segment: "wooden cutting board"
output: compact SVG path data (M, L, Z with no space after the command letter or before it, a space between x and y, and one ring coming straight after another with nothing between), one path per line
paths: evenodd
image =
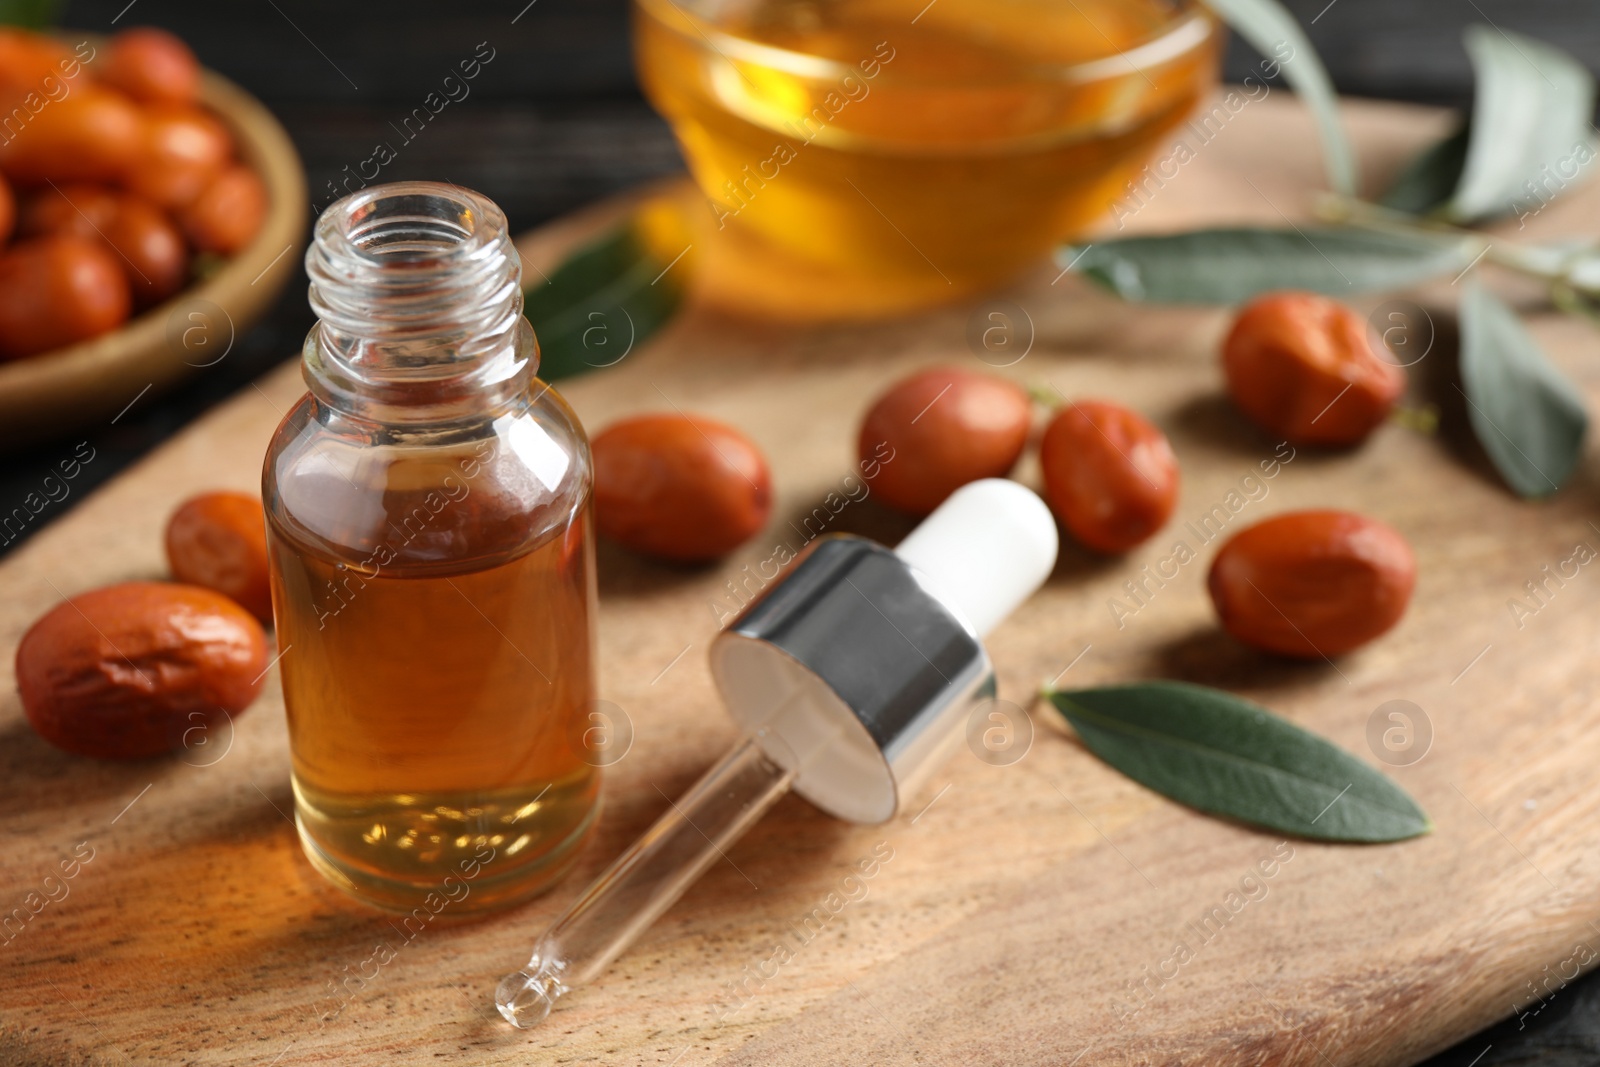
M1560 988L1600 956L1600 792L1591 785L1600 732L1600 570L1584 566L1518 624L1507 604L1582 545L1599 546L1594 459L1566 490L1543 504L1514 500L1446 418L1439 434L1391 424L1353 455L1299 453L1269 480L1245 482L1275 450L1222 399L1215 355L1225 312L1126 306L1044 267L1003 297L1026 310L1035 334L1027 356L998 374L1137 405L1168 431L1183 465L1184 488L1173 526L1127 559L1108 562L1068 548L1049 586L990 638L1004 696L1023 703L1043 680L1085 685L1161 676L1224 686L1259 700L1376 763L1386 701L1412 701L1432 740L1420 760L1388 768L1436 820L1431 837L1384 847L1298 843L1192 814L1101 766L1040 706L1031 750L1016 764L993 767L962 751L907 814L880 828L842 825L789 797L596 984L567 998L545 1028L523 1034L502 1024L489 1001L496 976L522 962L539 930L733 740L703 659L731 578L773 553L852 471L854 427L873 394L894 378L934 360L979 366L967 342L971 305L881 325L798 330L691 312L616 368L563 387L590 428L635 411L680 406L743 426L770 456L779 496L771 527L721 566L691 571L655 566L608 547L600 554L602 690L634 723L633 750L609 773L603 822L577 873L544 898L488 922L432 924L413 937L325 885L301 857L292 824L283 715L276 681L232 731L171 759L119 766L58 754L25 726L9 677L0 678L0 790L8 827L0 909L23 909L0 943L0 1061L35 1064L752 1064L1408 1064ZM1335 663L1283 663L1219 636L1202 585L1211 553L1187 527L1244 486L1234 528L1294 507L1358 508L1398 527L1417 549L1421 573L1412 610L1392 635ZM302 386L289 365L228 403L0 563L0 646L9 651L32 620L62 597L105 582L163 575L159 531L175 502L202 487L254 487L266 438ZM1250 104L1133 217L1129 230L1302 217L1320 160L1304 113L1278 97ZM1439 113L1352 103L1347 117L1374 180L1446 125ZM1593 330L1540 310L1532 329L1592 398L1600 400ZM1201 555L1119 626L1107 602L1182 537ZM1584 233L1600 209L1600 189L1545 209L1523 236ZM841 508L829 527L895 540L910 527L869 497ZM616 205L534 234L524 251L544 269ZM1447 365L1448 315L1435 314L1443 339L1418 372ZM873 852L891 856L868 882L845 880ZM1454 290L1444 285L1418 299L1445 308Z

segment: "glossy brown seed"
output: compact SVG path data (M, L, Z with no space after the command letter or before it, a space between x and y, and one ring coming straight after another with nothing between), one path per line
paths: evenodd
M1416 566L1411 548L1399 533L1381 522L1345 511L1316 510L1283 514L1246 529L1228 541L1215 556L1208 578L1208 590L1224 629L1240 641L1268 651L1301 658L1323 658L1338 655L1369 642L1395 625L1406 609L1415 582Z
M273 621L263 503L259 495L230 491L212 491L192 497L177 508L169 519L164 538L169 570L176 581L207 588L229 597L267 626Z
M169 583L129 582L82 593L43 615L24 636L16 654L16 680L25 713L40 737L69 752L104 759L137 759L202 743L251 704L261 690L267 661L266 638L257 621L226 597L205 589Z
M193 201L180 210L178 220L189 240L198 250L231 256L248 245L258 231L266 215L268 203L265 186L255 173L243 165L233 165L220 172Z
M128 319L132 303L128 281L118 260L101 242L65 235L49 235L22 241L0 256L0 358L16 358L37 354L103 334Z
M0 170L20 186L75 181L110 182L121 178L139 151L143 126L138 107L120 93L90 84L78 84L66 97L48 102L8 139L0 139Z
M643 554L678 562L703 562L720 558L759 532L766 524L772 505L771 479L765 459L755 445L738 430L706 417L651 413L612 424L593 439L596 521L599 534Z
M136 304L140 307L147 307L160 302L180 290L186 281L188 266L188 249L178 228L166 214L153 205L129 194L121 199L118 210L104 231L105 242L116 254L126 273Z
M10 26L0 26L0 99L10 107L18 105L28 93L35 93L37 98L48 98L60 95L60 86L66 84L70 91L76 88L76 80L85 70L72 49L49 36Z
M1149 538L1168 521L1177 501L1180 471L1166 435L1137 413L1109 402L1087 400L1065 403L1050 423L1042 439L1040 457L1048 503L1065 528L1085 546L1106 553L1123 553Z
M876 400L865 416L858 435L858 456L865 470L870 463L879 471L871 487L888 505L914 515L926 515L959 487L977 479L1005 476L1016 463L1026 445L1031 423L1031 400L1024 389L998 376L941 366L920 372L894 384Z
M179 291L187 279L189 251L175 223L161 209L139 197L92 184L75 183L44 189L27 200L19 226L25 235L69 235L101 244L110 251L127 278L136 306L148 307Z
M121 90L134 99L144 103L189 103L197 97L200 81L200 66L194 54L182 40L167 31L152 27L134 27L117 33L111 40L102 61L93 68L100 80Z
M92 240L100 237L117 212L121 196L115 189L105 185L78 182L61 183L38 190L24 200L18 222L18 231L23 236L38 236L48 234L66 234Z
M127 188L164 208L177 209L193 203L228 165L233 149L232 137L219 120L198 108L168 105L145 108L140 149L123 178Z
M1374 350L1374 337L1362 317L1336 301L1312 293L1288 292L1263 295L1242 309L1223 344L1223 364L1231 397L1247 416L1270 433L1296 445L1349 446L1359 443L1384 421L1406 387L1405 373Z

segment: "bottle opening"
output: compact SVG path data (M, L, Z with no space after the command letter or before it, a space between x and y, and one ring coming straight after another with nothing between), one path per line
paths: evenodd
M333 203L318 219L306 261L310 304L320 320L306 342L307 379L315 393L346 411L354 410L359 395L401 406L431 406L434 401L458 402L481 390L487 402L508 394L536 368L537 352L522 316L521 265L503 212L485 196L459 186L427 182L404 182L371 187Z
M494 244L506 235L506 219L490 200L468 190L432 183L401 183L365 190L334 205L344 210L326 212L321 225L334 232L329 235L348 244L353 253L387 265L399 263L430 263L453 257L467 258L475 251Z

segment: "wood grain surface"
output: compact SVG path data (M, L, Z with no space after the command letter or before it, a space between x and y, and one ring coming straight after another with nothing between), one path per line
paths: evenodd
M1447 383L1450 285L1416 295L1440 327L1438 348L1413 370L1416 403L1441 403L1439 433L1391 424L1355 454L1298 453L1232 518L1230 528L1295 507L1350 506L1396 525L1416 546L1421 572L1411 612L1389 637L1335 663L1293 664L1248 652L1218 634L1202 586L1210 547L1185 531L1273 456L1275 443L1244 426L1222 398L1215 354L1225 312L1127 307L1045 267L1001 297L1026 310L1034 336L1026 357L997 374L1136 405L1170 433L1184 470L1174 526L1123 561L1067 550L1049 586L989 638L1004 697L1024 704L1041 681L1089 685L1158 675L1221 685L1262 701L1367 759L1373 711L1391 699L1414 701L1433 736L1422 759L1389 770L1430 812L1438 829L1420 840L1375 848L1291 842L1180 810L1099 764L1040 706L1026 757L998 768L961 751L912 811L883 827L844 826L789 797L595 985L570 995L543 1029L521 1034L500 1023L488 998L496 977L520 963L543 926L733 739L703 661L728 580L801 536L794 527L852 473L854 426L876 390L911 368L939 361L979 366L966 338L978 306L868 327L793 330L692 311L618 367L562 388L590 428L637 410L682 406L744 427L769 454L779 495L772 526L721 566L693 571L657 567L607 547L600 553L602 692L632 719L634 747L609 773L602 825L575 875L541 900L485 922L453 923L447 911L414 938L325 885L301 857L291 822L285 736L276 681L235 727L166 760L115 766L56 753L27 729L7 675L0 682L0 790L9 832L0 908L29 916L0 937L0 1059L7 1063L384 1064L586 1063L1317 1064L1338 1067L1411 1063L1498 1018L1531 1009L1600 957L1600 796L1591 786L1600 683L1600 578L1584 566L1518 627L1506 604L1582 545L1600 546L1592 468L1554 499L1536 505L1511 498L1463 436ZM174 503L202 487L255 487L266 437L302 387L288 366L200 423L0 563L0 647L11 650L29 622L61 597L108 581L162 575L159 531ZM1250 105L1131 221L1129 230L1301 217L1321 164L1304 114L1277 98ZM1371 175L1390 172L1444 118L1394 106L1352 105L1348 115ZM1529 306L1533 330L1593 400L1600 391L1593 330ZM1107 602L1182 537L1201 555L1118 627ZM829 527L895 540L911 526L869 497L842 508ZM1600 189L1543 211L1524 235L1572 235L1593 220ZM524 251L545 269L606 211L542 230ZM873 850L892 855L867 882L844 880ZM802 945L793 929L820 907L829 917Z

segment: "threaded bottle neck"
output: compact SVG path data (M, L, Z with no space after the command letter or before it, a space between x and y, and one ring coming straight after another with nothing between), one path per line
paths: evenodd
M343 412L373 421L414 424L444 422L498 409L525 392L537 365L537 346L522 315L521 268L503 213L489 199L461 187L429 182L403 182L371 187L334 203L319 217L306 259L310 304L320 319L307 338L304 353L306 381L318 398Z

